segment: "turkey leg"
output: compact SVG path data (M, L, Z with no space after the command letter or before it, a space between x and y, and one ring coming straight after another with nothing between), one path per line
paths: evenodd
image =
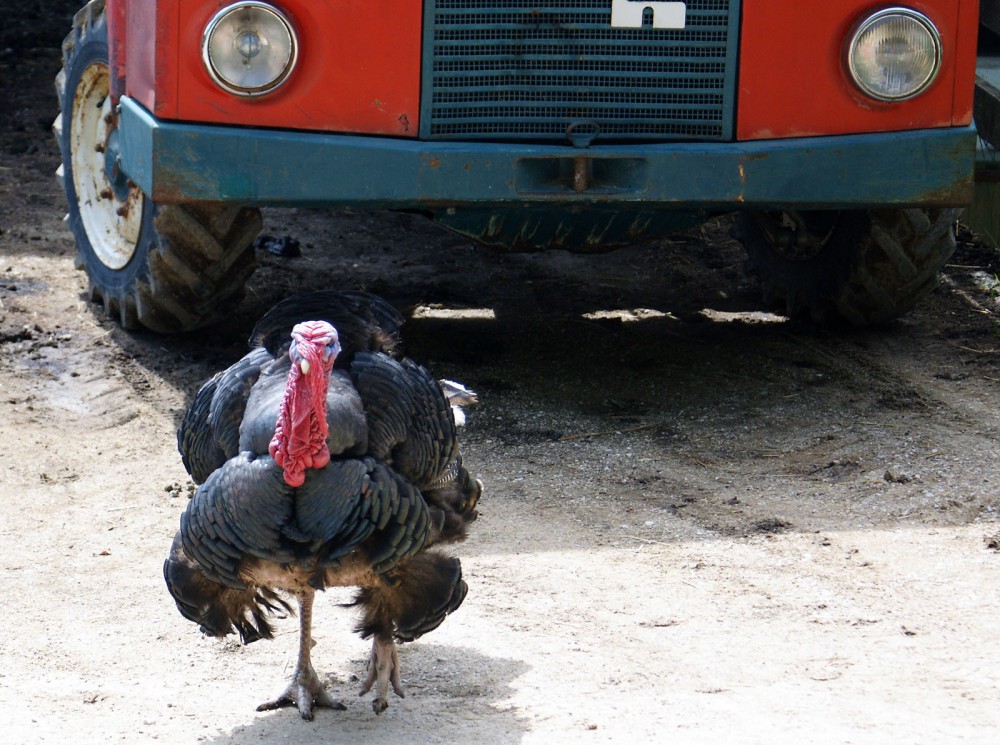
M256 711L266 711L295 705L304 720L313 720L313 706L342 710L347 709L343 703L334 699L326 692L311 663L310 655L313 644L311 633L313 603L315 592L307 591L297 595L300 620L299 653L295 670L291 682L283 693L277 698L259 705Z
M404 698L405 694L401 684L399 658L396 646L391 636L386 639L376 634L373 643L368 669L368 675L361 690L359 695L365 695L375 683L376 697L372 704L375 713L380 714L388 708L387 696L390 682L394 691L399 697Z

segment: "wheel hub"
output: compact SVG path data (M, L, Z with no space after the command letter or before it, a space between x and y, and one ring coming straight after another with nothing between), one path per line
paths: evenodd
M116 200L120 203L127 203L134 188L121 168L121 155L119 147L119 134L116 127L109 134L105 148L105 160L104 171Z
M758 213L757 219L769 243L777 253L788 260L797 261L807 261L819 254L826 245L836 225L836 219L839 213L833 212L819 212L811 213L792 211L770 211Z
M111 105L109 69L105 63L94 63L84 71L78 84L73 106L70 137L73 182L81 221L94 254L101 263L113 270L123 269L134 256L140 233L145 199L141 191L129 181L121 169L119 141L116 127L117 119Z

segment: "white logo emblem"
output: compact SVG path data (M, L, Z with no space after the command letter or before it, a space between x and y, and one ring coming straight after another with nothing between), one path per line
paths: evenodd
M653 28L660 29L685 29L686 17L686 4L682 2L670 2L647 0L612 0L612 11L611 26L615 28L641 28L643 24L643 13L647 7L653 11Z

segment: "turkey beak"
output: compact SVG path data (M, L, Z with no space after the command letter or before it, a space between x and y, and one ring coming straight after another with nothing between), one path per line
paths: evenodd
M308 375L311 368L310 364L307 359L302 359L299 363L300 368L303 375Z

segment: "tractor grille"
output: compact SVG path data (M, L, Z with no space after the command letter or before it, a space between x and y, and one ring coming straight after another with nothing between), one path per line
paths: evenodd
M688 3L685 30L653 30L648 9L644 29L611 28L611 0L426 0L424 73L421 136L431 139L566 141L567 128L573 123L600 126L600 142L628 140L724 140L732 138L739 0L693 0Z

